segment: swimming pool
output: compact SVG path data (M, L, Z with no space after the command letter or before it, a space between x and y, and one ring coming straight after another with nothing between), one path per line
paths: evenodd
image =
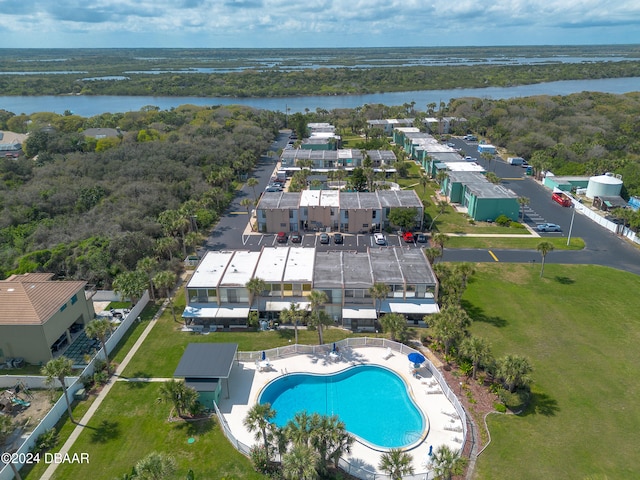
M321 375L317 374L288 374L274 380L265 387L259 397L259 403L269 403L276 412L275 423L279 426L283 426L299 412L306 410L308 414L337 415L344 422L347 430L372 446L385 449L403 447L413 444L422 438L427 426L426 420L411 398L404 382L396 373L383 367L371 365L358 365L334 374Z

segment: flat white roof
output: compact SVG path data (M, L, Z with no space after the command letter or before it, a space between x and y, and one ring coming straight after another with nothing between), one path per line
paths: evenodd
M448 170L456 172L462 172L460 171L471 172L485 172L485 169L480 165L475 162L444 162Z
M307 282L311 283L313 279L313 273L315 254L315 248L290 248L289 254L287 258L283 279L284 282Z
M260 252L246 251L237 251L231 259L220 283L220 285L234 286L244 286L252 278L260 256Z
M318 206L320 203L320 190L303 190L301 193L300 202L300 206L303 207Z
M283 277L286 264L286 260L288 256L290 248L288 247L265 247L256 268L255 276L263 280L268 283L281 282Z
M377 319L377 314L376 309L372 308L358 307L353 307L349 308L342 308L342 314L343 318L356 319Z
M233 255L234 251L208 251L202 260L198 265L194 273L188 283L187 288L217 287L229 262Z
M439 307L432 297L431 299L417 299L395 300L384 300L381 305L381 312L384 313L420 314L432 314L439 313Z
M266 311L277 311L279 312L290 308L291 303L295 303L300 310L304 310L308 308L310 304L309 302L305 302L295 301L296 302L288 301L274 301L266 300Z
M340 204L339 197L340 192L337 190L322 190L321 201L323 206L334 207L339 207Z

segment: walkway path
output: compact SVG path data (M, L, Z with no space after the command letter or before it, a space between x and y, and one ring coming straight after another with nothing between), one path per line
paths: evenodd
M164 381L167 379L145 379L120 377L122 373L126 368L131 360L143 343L168 305L168 301L166 299L163 304L117 368L115 372L102 389L95 400L84 415L60 450L61 455L68 453L70 449L83 430L87 425L106 397L116 381ZM58 463L51 463L43 475L40 480L50 480L53 476L57 467ZM185 279L186 275L181 278L172 295L182 284Z

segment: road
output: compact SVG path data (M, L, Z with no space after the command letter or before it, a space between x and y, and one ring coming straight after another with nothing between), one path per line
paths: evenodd
M520 196L528 197L530 202L525 214L525 223L535 228L536 224L548 222L562 226L562 232L541 233L542 237L560 236L567 238L573 209L560 206L551 200L551 192L525 173L525 169L519 166L512 166L501 160L493 161L488 165L480 157L477 151L477 143L470 143L457 138L449 140L466 155L477 158L479 163L503 179L503 184ZM563 264L597 264L631 272L640 275L640 250L624 240L579 214L575 214L571 236L584 238L586 249L579 251L553 251L547 255L545 262ZM264 246L283 245L276 243L275 234L243 236L249 218L246 208L239 205L243 198L254 198L254 190L244 185L207 239L206 243L198 252L201 257L207 250L238 249L259 250ZM540 253L534 250L445 249L443 261L536 263L541 261ZM371 235L344 234L344 244L321 245L318 234L310 232L303 235L302 243L293 244L288 240L286 245L298 247L315 247L322 251L333 249L348 251L364 251L368 248L376 246ZM274 156L263 155L260 159L252 175L260 182L255 188L255 194L259 196L267 185L277 163L277 151L288 143L288 133L281 133L269 149ZM407 244L396 234L384 234L388 245L421 248L426 244Z

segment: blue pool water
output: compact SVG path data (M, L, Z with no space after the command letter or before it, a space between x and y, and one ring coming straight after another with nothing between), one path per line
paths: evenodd
M270 403L276 414L275 423L283 427L296 413L306 410L308 414L337 415L344 422L347 430L373 446L384 448L403 447L416 442L421 436L426 427L425 419L408 394L406 385L398 375L383 367L368 365L361 365L330 375L302 374L288 374L273 381L265 387L260 396L259 403Z

